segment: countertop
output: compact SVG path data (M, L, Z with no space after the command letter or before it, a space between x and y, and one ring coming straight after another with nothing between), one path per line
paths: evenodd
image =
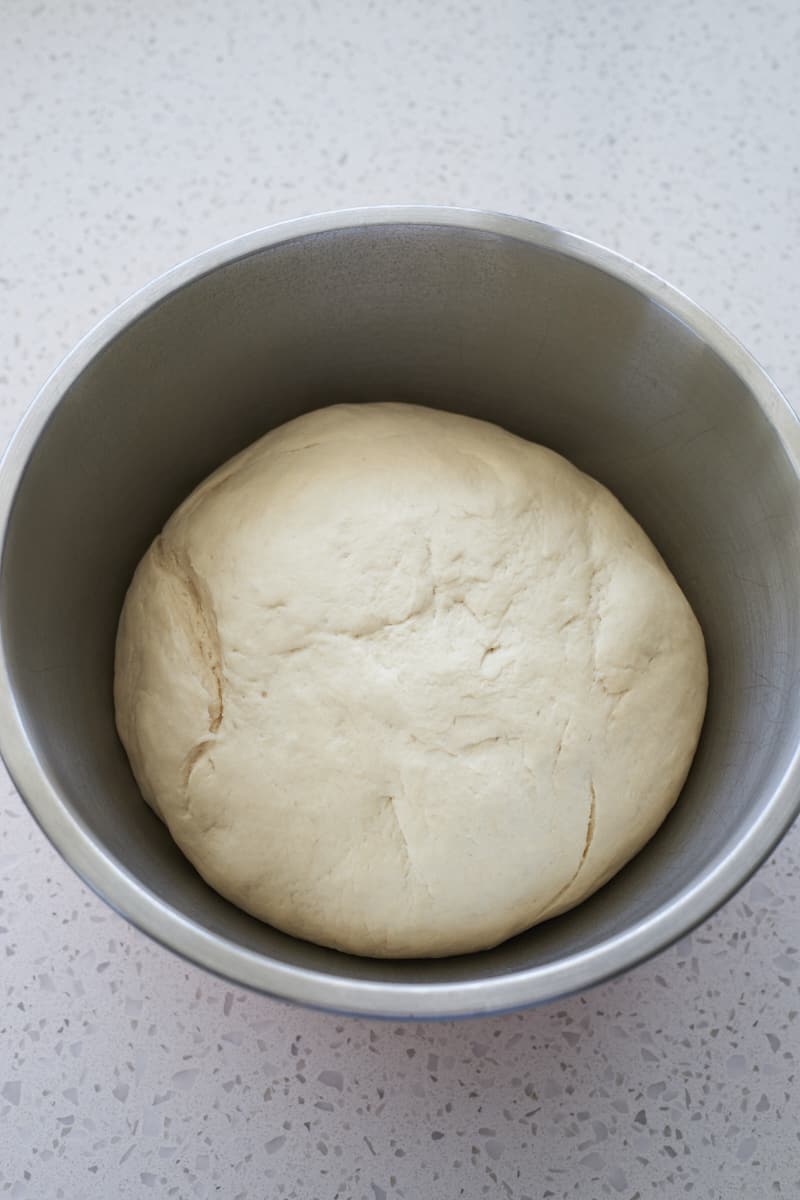
M752 350L796 404L800 403L800 90L800 10L794 0L747 4L496 0L471 4L354 0L57 3L19 1L4 7L0 53L3 129L0 139L0 434L4 442L58 358L106 311L155 274L210 244L274 220L316 210L384 202L460 204L535 216L611 246L662 274L715 314ZM371 1200L506 1197L510 1200L797 1197L800 1193L797 1055L800 1048L800 830L795 829L754 879L711 920L670 950L604 987L519 1015L454 1023L406 1025L338 1019L244 993L180 961L132 929L83 886L49 846L4 775L0 789L0 1195L17 1200L195 1197Z

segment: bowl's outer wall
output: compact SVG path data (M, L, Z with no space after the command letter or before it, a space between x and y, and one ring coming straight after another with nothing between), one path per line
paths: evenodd
M642 921L709 872L763 808L787 772L798 742L800 499L797 474L777 434L743 380L687 324L625 282L554 248L471 228L400 224L354 227L292 238L248 254L166 296L118 334L70 386L36 443L16 495L4 549L0 611L3 647L21 721L47 778L93 841L169 908L246 951L344 979L434 985L484 981L582 954ZM699 754L679 804L656 837L616 879L575 911L481 955L427 962L384 962L353 958L294 940L246 916L205 886L140 799L115 732L111 696L114 639L119 610L135 564L176 504L214 467L265 431L295 415L335 401L408 400L480 416L557 450L609 486L643 524L683 586L705 630L712 676L708 712ZM558 989L558 970L542 988L533 983L525 998L538 999Z

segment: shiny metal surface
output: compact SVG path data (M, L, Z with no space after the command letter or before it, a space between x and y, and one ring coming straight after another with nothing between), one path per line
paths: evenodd
M88 883L131 921L184 956L239 983L314 1006L401 1018L469 1014L524 1006L593 984L663 947L703 919L747 878L779 839L797 811L800 728L800 430L786 402L753 360L715 322L659 279L603 249L550 228L505 216L439 209L371 209L313 217L263 230L211 250L155 281L103 321L69 356L43 388L6 455L0 474L0 749L23 796L53 843ZM267 429L302 411L336 400L407 399L482 416L559 450L612 488L648 530L687 592L706 632L711 670L709 710L698 756L680 802L656 837L620 875L580 908L483 954L429 962L379 962L348 957L283 936L227 904L202 882L140 799L114 730L111 694L113 641L121 601L135 563L174 505L212 468Z

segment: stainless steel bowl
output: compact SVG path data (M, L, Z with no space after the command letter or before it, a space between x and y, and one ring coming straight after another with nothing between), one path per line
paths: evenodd
M321 215L262 230L206 252L155 281L110 315L74 350L43 388L17 434L0 470L0 748L21 793L54 845L93 888L136 925L191 960L243 985L322 1008L402 1018L474 1014L529 1005L596 983L657 951L704 919L750 875L788 827L797 808L800 728L800 437L797 420L773 384L733 339L687 299L643 269L582 239L522 219L457 210L386 208ZM112 708L112 653L118 613L133 567L170 511L212 468L263 432L299 413L334 401L406 399L480 416L555 448L610 487L646 527L685 589L706 632L711 672L709 708L699 753L679 803L657 836L623 872L581 907L488 952L440 961L388 962L353 958L290 938L248 917L207 888L142 801L115 733Z

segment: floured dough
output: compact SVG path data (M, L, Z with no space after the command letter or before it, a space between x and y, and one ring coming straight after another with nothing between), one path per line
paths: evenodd
M208 478L179 508L141 561L126 598L117 640L115 695L118 729L144 797L163 818L180 847L211 886L245 910L291 934L362 955L437 956L483 949L577 904L609 879L654 833L677 798L692 759L705 710L707 675L703 636L683 594L644 532L608 491L554 453L473 419L397 403L327 407L271 432Z

